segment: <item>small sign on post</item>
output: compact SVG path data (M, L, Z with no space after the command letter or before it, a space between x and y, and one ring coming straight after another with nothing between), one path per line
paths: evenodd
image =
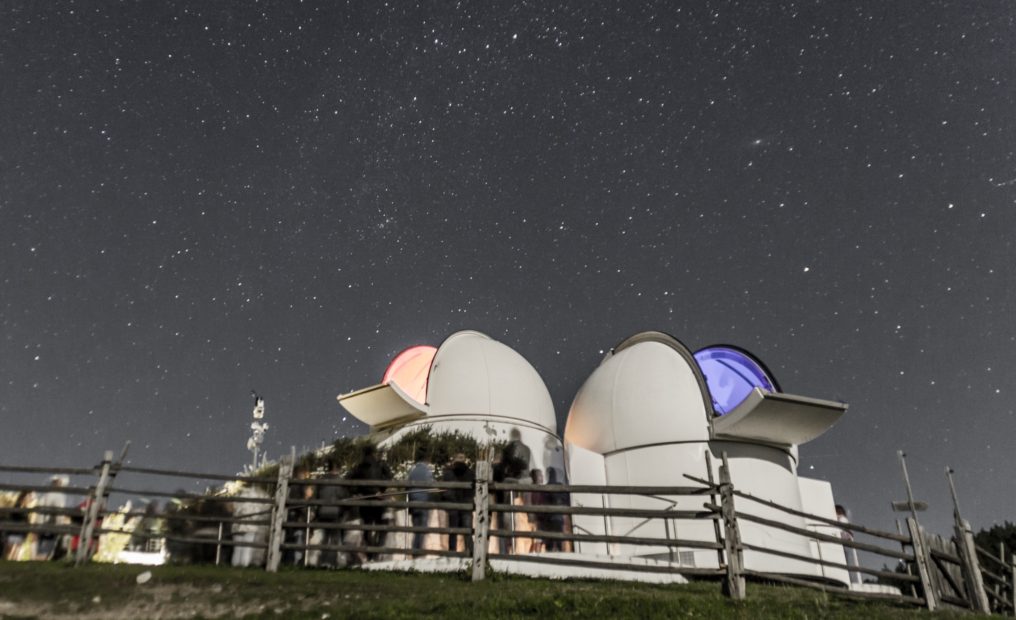
M894 512L922 512L927 510L928 506L926 502L920 501L891 501L891 507Z

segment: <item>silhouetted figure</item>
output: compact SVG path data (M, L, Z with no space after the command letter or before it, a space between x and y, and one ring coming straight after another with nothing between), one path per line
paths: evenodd
M38 512L33 513L29 520L33 525L51 528L55 526L68 524L68 520L64 515L55 514L66 507L67 497L65 493L60 490L68 484L69 480L62 476L53 476L50 481L50 490L39 495L36 502L36 508ZM39 531L35 560L46 560L58 558L67 549L60 543L64 535L51 531Z
M160 544L160 539L163 535L163 521L159 513L159 502L152 500L145 506L144 515L132 535L128 547L131 551L148 552L155 552L159 550Z
M517 428L512 428L509 434L510 441L505 447L502 454L502 460L505 470L506 480L510 482L516 482L527 477L530 470L531 456L531 449L523 443L521 439L521 431Z
M837 521L847 524L850 523L848 510L844 506L837 504L835 510ZM840 539L852 542L854 539L853 531L848 529L840 529ZM861 577L858 572L849 572L851 583L861 583ZM854 566L858 566L859 564L856 548L850 547L850 552L852 556ZM845 554L849 547L844 547Z
M475 479L475 474L467 464L465 455L460 453L455 456L452 462L444 471L442 480L452 482L465 482L472 483ZM451 509L447 511L448 517L448 527L453 528L472 528L472 510ZM468 488L447 490L445 494L449 501L455 503L472 503L474 492L471 486ZM458 551L458 534L449 534L448 543L448 551ZM468 552L472 554L472 536L468 534L465 536L465 547Z
M361 460L346 477L350 480L364 480L385 481L393 479L389 465L378 457L376 446L368 445L364 447ZM366 506L359 509L360 517L365 525L379 525L384 524L385 506ZM371 501L383 502L384 498L378 497L387 489L383 486L368 486L364 487L353 487L351 492L356 496ZM379 547L385 538L385 533L374 530L370 531L364 530L363 537L367 547ZM377 554L367 553L368 560L373 559Z
M544 439L543 462L547 472L547 480L550 480L550 469L556 470L557 480L563 480L565 471L563 450L559 441L549 436Z
M294 470L293 479L289 484L287 502L287 522L310 524L309 513L310 507L304 504L307 492L314 488L302 483L309 476L306 468L299 467ZM308 527L289 527L284 529L284 543L302 546L306 545L306 536ZM306 551L302 549L284 549L282 553L282 564L299 565L303 560Z
M3 544L0 554L0 559L17 560L22 553L27 538L26 532L13 529L0 539ZM11 525L19 527L28 525L28 511L30 500L30 491L19 491L8 517L3 518Z
M353 495L348 487L336 484L319 484L317 488L317 499L325 503L317 506L316 515L316 522L326 527L320 528L323 534L322 544L329 546L340 546L344 540L344 530L329 526L350 522L357 518L359 511L356 507L335 505L340 501L350 499ZM348 564L345 554L340 555L338 550L332 549L322 550L318 557L318 566L341 568ZM337 463L332 462L322 482L339 481L339 467Z
M565 517L564 513L537 513L537 525L540 530L553 533L560 533L564 531ZM537 492L536 502L540 505L551 506L568 506L570 501L567 493L545 491ZM563 551L563 541L556 539L543 539L544 549L548 551ZM562 483L557 477L557 469L553 467L548 467L548 485L557 485Z
M504 454L503 451L494 456L494 461L492 465L492 480L496 483L503 483L506 479L506 471L504 463ZM498 529L505 530L513 530L512 513L498 512L496 515L498 522ZM508 554L514 546L512 538L502 536L498 538L498 548L500 555ZM503 505L509 503L511 496L507 491L499 489L493 493L495 503Z
M410 471L408 477L409 481L423 483L433 482L434 478L430 460L426 450L421 448L417 450L416 462ZM430 516L430 508L410 507L409 512L413 527L426 527ZM411 487L408 496L410 502L424 502L431 500L431 492L425 489ZM415 550L423 549L426 533L422 532L415 532L413 536L412 547Z

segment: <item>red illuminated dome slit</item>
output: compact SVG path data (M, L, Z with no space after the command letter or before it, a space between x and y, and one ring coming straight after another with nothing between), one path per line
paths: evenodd
M430 368L437 350L434 346L419 345L408 348L395 357L389 365L382 379L382 384L395 383L408 395L421 404L425 404L427 397L427 385Z

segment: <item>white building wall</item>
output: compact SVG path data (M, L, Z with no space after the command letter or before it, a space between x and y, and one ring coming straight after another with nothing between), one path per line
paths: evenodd
M836 520L835 504L831 484L826 481L807 478L799 478L803 511L827 519ZM846 564L845 548L838 544L813 540L810 544L814 557L825 561ZM850 577L847 570L833 567L820 566L819 571L821 576L844 585L849 585ZM839 538L843 530L812 519L806 519L806 527L815 532Z
M799 511L803 508L794 462L787 451L772 447L736 442L692 442L652 446L622 451L601 457L604 484L622 486L695 486L694 482L683 477L685 473L707 480L706 457L707 450L713 465L713 479L718 481L723 452L727 453L733 485L736 489ZM670 520L617 517L606 519L581 517L575 523L593 532L666 539L680 539L716 542L714 524L707 520L674 519ZM573 505L609 506L615 508L700 511L712 499L708 496L662 496L612 495L606 498L591 495L573 496ZM812 542L809 538L740 519L739 524L742 541L748 544L813 557ZM674 558L686 564L709 568L719 567L716 551L676 547L611 544L606 550L610 555L650 557L660 559ZM744 553L745 567L752 570L814 576L822 575L814 563L794 560L747 549ZM595 472L599 465L596 453L569 445L569 461L573 484L601 484ZM802 528L807 527L804 519L738 496L734 501L736 510ZM604 545L595 545L596 553L605 552ZM587 545L580 550L587 553Z
M575 445L567 445L566 450L566 463L569 475L569 483L579 485L607 485L604 459L602 455ZM605 517L594 515L573 515L572 520L573 532L583 534L606 535L610 533L609 525ZM606 506L604 494L588 494L572 493L571 498L571 505L577 507L602 508ZM609 549L605 543L583 542L576 542L575 547L576 552L587 555L608 555Z

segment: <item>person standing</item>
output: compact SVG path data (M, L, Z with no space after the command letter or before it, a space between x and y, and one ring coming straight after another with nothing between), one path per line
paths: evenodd
M541 513L538 520L540 529L547 532L556 533L562 533L565 529L566 516L562 513ZM570 506L570 499L567 493L548 491L542 491L541 496L541 504L551 506ZM545 551L563 551L563 541L559 539L544 539ZM547 484L552 486L562 484L558 477L558 470L553 467L547 467L548 475Z
M416 462L409 473L408 478L411 482L426 483L435 481L428 453L425 448L418 448L416 456ZM427 527L430 515L430 509L418 507L409 507L412 527ZM429 490L411 486L408 496L410 502L424 502L431 500L431 494ZM426 532L414 532L412 546L413 550L423 550Z
M386 481L392 479L392 474L388 464L378 457L377 449L374 445L368 444L363 449L361 460L346 477L350 480ZM381 525L385 523L384 516L387 508L383 506L365 506L360 508L359 513L364 525ZM366 500L379 502L384 499L380 496L386 490L384 486L365 486L356 488L356 495ZM385 539L384 532L364 529L363 537L367 547L378 547ZM367 560L375 559L376 553L367 553Z
M33 514L30 520L33 524L49 528L66 524L65 515L61 514L62 510L66 508L66 494L60 490L67 485L68 480L61 476L53 476L50 481L51 490L40 495L36 504L36 508L41 510ZM38 532L38 541L35 559L40 560L46 560L53 559L58 552L58 543L63 536L50 529Z
M512 428L509 433L509 443L504 447L502 460L505 467L506 482L516 482L527 479L530 471L531 455L531 449L521 440L521 431L517 428Z
M309 486L302 483L308 478L309 472L302 466L294 469L293 478L288 489L286 521L290 523L304 523L309 524L309 513L310 507L304 504L305 495ZM304 548L307 543L305 539L308 527L286 527L284 531L284 542L288 544L297 545ZM303 563L305 549L292 548L283 550L281 563L289 565L299 565Z
M28 511L30 499L30 491L20 491L13 504L11 513L8 518L9 524L15 526L13 530L7 533L4 539L0 541L4 544L0 554L0 559L18 560L27 538L26 532L21 528L28 525L29 519Z
M475 475L468 465L464 454L460 453L455 455L451 464L445 469L442 477L442 481L472 483L475 479ZM456 508L447 511L449 528L472 528L472 510L463 510ZM463 489L458 488L447 490L446 495L451 502L458 503L468 503L472 501L474 492L471 486ZM458 534L449 534L448 541L448 551L458 551ZM468 534L465 536L465 545L467 552L472 553L472 536Z
M358 510L354 507L344 506L336 504L340 501L348 499L352 496L347 487L339 484L327 484L339 480L339 465L334 462L330 462L329 471L321 481L325 484L319 484L317 488L317 499L324 503L318 506L316 512L316 521L325 526L321 528L323 535L322 545L335 547L341 545L344 539L344 530L337 528L338 524L350 521L354 518L353 514ZM318 566L339 568L344 567L347 563L345 554L339 554L337 549L325 549L318 556Z
M849 525L850 522L848 510L843 506L838 504L834 506L837 521L844 524ZM845 541L849 542L853 542L854 538L853 531L845 527L840 529L840 538ZM861 583L861 574L850 570L849 575L851 583ZM856 548L849 547L851 553L854 566L859 566L859 562ZM848 547L844 547L845 554Z

